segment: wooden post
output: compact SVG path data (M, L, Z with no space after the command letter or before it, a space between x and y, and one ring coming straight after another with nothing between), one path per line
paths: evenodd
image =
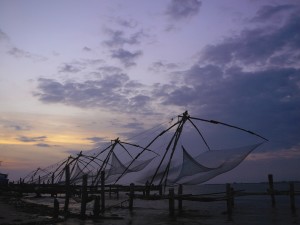
M96 196L94 202L94 207L93 211L94 217L98 217L100 213L100 196Z
M118 201L119 199L119 186L117 185L116 187L117 199Z
M174 188L170 188L169 191L169 214L170 216L174 216L175 209L175 205L174 202L175 204L174 195Z
M112 186L110 184L109 186L109 198L111 198L112 194L111 195L112 190Z
M41 197L40 191L41 181L40 174L38 178L38 183L36 187L36 197Z
M272 203L272 207L275 207L276 205L275 197L274 188L273 179L273 175L271 174L268 175L269 187L269 193L271 197Z
M66 165L65 170L65 198L64 213L67 214L68 214L69 205L70 191L70 172L69 165Z
M234 196L235 198L234 188L231 187L230 191L231 189L231 202L232 208L234 208L235 202Z
M54 214L53 216L56 220L58 218L59 214L59 203L57 199L55 197L54 202Z
M290 200L290 204L292 212L295 212L296 209L295 204L295 197L294 184L295 183L291 182L289 184L289 190Z
M55 174L53 172L51 182L52 186L54 183Z
M229 183L227 183L226 186L226 190L227 206L227 212L228 220L231 221L232 219L232 198L231 191L231 187Z
M146 197L149 197L150 193L150 185L148 181L147 181L145 186L146 192Z
M162 196L163 192L163 190L162 185L159 185L159 195Z
M134 183L131 183L130 186L130 190L129 199L130 197L129 202L129 208L131 212L133 208L134 191Z
M105 172L103 171L101 171L101 212L104 213L105 209Z
M82 184L81 201L81 210L80 214L81 218L84 218L85 217L86 207L87 200L88 196L87 189L87 178L88 178L86 174L84 176L83 174L82 180Z
M54 197L54 186L53 188L54 180L54 173L52 174L51 185L52 185L51 190L51 197Z
M178 200L178 210L181 211L182 209L182 199L181 199L183 192L183 187L181 183L178 188L178 195L179 199Z

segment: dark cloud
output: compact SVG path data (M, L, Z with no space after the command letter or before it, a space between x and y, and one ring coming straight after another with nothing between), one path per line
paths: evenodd
M116 74L122 73L122 69L118 67L112 66L101 66L103 67L99 67L98 70L99 70L101 74L107 75Z
M14 47L10 48L7 52L8 54L17 58L27 58L31 59L35 61L44 61L48 59L44 57L36 54L33 54L27 51L25 51L16 47Z
M0 29L0 41L6 41L6 42L10 40L8 35Z
M33 137L21 136L17 137L19 138L15 138L19 141L24 142L38 142L43 141L48 137L46 136L41 136Z
M131 122L124 125L123 126L124 128L128 128L136 131L139 130L143 130L144 128L144 127L143 123L139 122L135 121L137 122Z
M153 63L152 64L149 68L149 70L156 72L165 72L171 70L178 69L178 65L174 63L169 63L162 61L157 61Z
M270 65L276 66L276 64L278 57L284 60L285 56L288 54L290 56L285 61L289 60L291 64L298 64L298 60L300 52L300 38L299 34L300 26L300 14L292 14L286 22L285 24L278 28L274 28L262 27L249 30L245 30L238 36L225 39L223 42L215 45L207 46L201 59L201 60L224 65L224 64L241 63L248 66L272 66Z
M132 112L132 111L145 113L148 110L151 98L144 94L143 85L139 82L130 80L128 76L124 74L113 74L115 75L103 76L98 79L81 82L73 82L69 81L62 83L52 79L39 78L38 83L38 92L34 93L34 96L38 97L41 102L48 103L60 103L85 108L87 107L92 108L103 108L117 111L128 112Z
M136 51L132 52L121 48L120 49L114 50L112 50L111 55L112 58L116 58L117 59L126 67L128 67L136 65L135 60L141 56L142 54L142 52L140 51Z
M29 126L23 125L13 124L6 127L12 128L17 131L20 131L29 130L32 128Z
M128 28L133 28L137 27L138 23L138 22L132 19L117 19L117 24L118 24L123 27Z
M108 141L104 138L100 137L90 137L85 139L91 141L91 143L95 145L99 145L101 143L106 142Z
M295 7L294 5L290 5L286 4L284 5L270 5L264 6L259 10L257 11L256 16L252 19L250 20L253 22L265 22L282 13L295 9Z
M84 69L82 64L80 63L64 63L63 65L59 67L59 72L68 73L77 73Z
M53 147L51 145L44 143L39 143L34 146L43 147Z
M269 137L278 148L283 147L290 147L299 143L298 135L300 131L300 123L299 119L300 111L300 70L292 68L277 68L269 69L253 72L246 72L241 69L235 68L230 69L224 72L223 76L215 77L203 77L197 72L201 71L205 73L205 69L208 69L208 74L212 68L203 67L198 69L192 68L183 75L182 85L171 88L167 91L162 87L161 95L157 97L163 98L163 104L167 104L179 106L183 106L188 109L193 109L193 112L200 115L205 115L210 118L218 118L217 120L229 121L259 132ZM194 80L193 84L190 82Z
M140 94L135 96L131 98L130 99L130 103L131 107L136 108L140 107L143 108L149 104L151 100L151 98L150 97L145 95Z
M90 48L85 46L85 48L84 46L82 50L87 52L91 52L93 50Z
M197 0L183 0L185 1L179 0L172 0L167 9L166 14L168 16L172 19L175 20L179 20L189 18L195 15L199 12L202 2Z
M109 38L110 39L103 42L106 46L111 47L123 47L125 44L130 45L135 45L140 44L141 38L145 36L145 34L141 31L135 33L126 38L126 36L124 32L120 30L115 30L107 29L106 32L108 34Z
M285 23L270 30L265 27L244 30L238 35L226 39L221 43L207 47L198 63L192 66L188 70L179 72L173 85L167 85L157 84L153 92L154 97L161 100L163 105L180 106L187 109L192 109L193 113L223 121L228 121L258 132L268 137L272 142L267 146L271 149L290 148L300 144L298 136L300 132L300 73L299 56L300 38L298 34L300 29L300 15L292 12Z

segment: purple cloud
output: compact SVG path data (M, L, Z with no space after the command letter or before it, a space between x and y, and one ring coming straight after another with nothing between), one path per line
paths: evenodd
M179 20L189 18L196 15L199 11L202 4L202 2L197 0L183 0L185 1L179 0L172 0L167 9L166 14L168 16L172 19L175 20Z

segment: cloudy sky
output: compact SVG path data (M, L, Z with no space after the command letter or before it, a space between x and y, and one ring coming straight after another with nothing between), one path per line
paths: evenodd
M277 180L299 180L300 154L300 2L292 0L159 0L155 1L137 0L86 1L82 0L26 1L0 0L0 150L1 172L8 172L13 180L24 175L34 168L51 164L64 158L73 152L91 149L97 144L138 132L165 121L188 110L192 116L208 119L213 119L236 125L263 135L270 141L252 154L235 170L218 178L223 181L264 181L268 173L273 173Z

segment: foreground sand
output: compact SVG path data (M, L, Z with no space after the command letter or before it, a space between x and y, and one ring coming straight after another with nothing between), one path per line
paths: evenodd
M36 224L55 224L58 220L53 219L51 213L52 215L52 210L47 207L39 205L29 204L21 201L20 197L9 195L0 195L0 224L2 225L27 224L25 225Z

